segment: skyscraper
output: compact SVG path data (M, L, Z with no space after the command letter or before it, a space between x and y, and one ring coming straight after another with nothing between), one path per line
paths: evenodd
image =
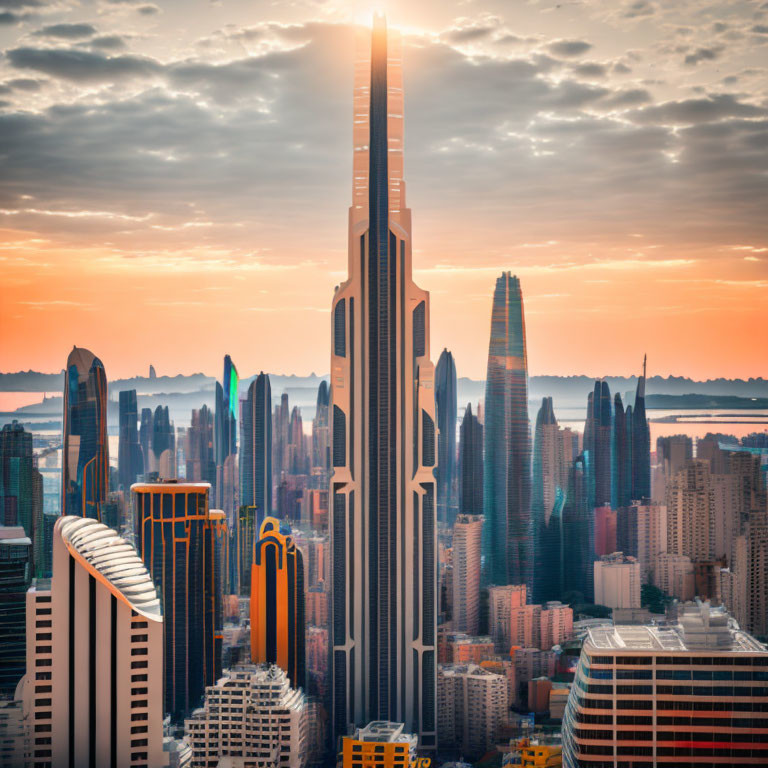
M62 501L61 514L66 515L76 515L100 519L101 515L100 506L106 500L109 482L109 468L107 434L107 381L103 363L87 349L74 347L67 360L64 389L62 472Z
M8 526L0 524L0 698L13 698L16 687L26 668L26 623L25 616L26 592L32 577L32 542L22 526Z
M152 445L153 419L153 413L151 408L143 408L141 412L139 431L139 441L142 451L144 471L146 473L150 472L151 458L150 453Z
M459 459L459 513L478 515L483 514L483 426L478 417L472 413L471 403L468 403L460 428Z
M586 601L590 602L593 594L594 542L594 500L592 493L590 458L589 452L585 451L574 460L569 468L568 485L562 512L562 545L568 549L563 553L562 582L565 589L580 592Z
M33 437L31 432L25 430L15 419L11 424L5 424L0 432L0 525L13 526L22 526L26 536L31 540L31 549L28 554L29 564L29 577L41 576L45 568L46 552L43 523L43 477L36 467L33 455Z
M632 496L633 486L633 458L632 454L633 436L632 430L633 414L631 405L624 410L621 395L617 392L614 397L614 470L615 502L618 507L625 507L629 505L634 497Z
M331 406L333 469L331 496L333 572L332 646L333 734L340 736L375 719L403 722L406 730L418 735L423 748L435 747L436 544L435 495L436 438L433 365L430 361L429 295L412 282L410 210L406 207L403 174L403 100L400 44L395 32L388 35L384 18L376 15L370 40L361 37L355 69L353 199L349 214L349 277L335 292L332 309Z
M329 409L329 400L330 394L327 382L323 380L319 386L316 407L316 414L312 424L312 465L313 473L319 470L321 471L321 488L327 488L331 465L330 452Z
M144 473L144 460L141 447L139 442L137 401L136 390L119 391L119 429L118 462L119 483L125 491Z
M204 404L200 409L196 409L192 411L190 427L186 431L185 440L186 444L185 455L186 472L185 476L186 482L206 482L214 484L216 475L216 470L214 452L214 421L213 412Z
M237 370L229 355L225 355L224 364L223 378L221 383L217 382L215 392L215 456L217 465L222 466L226 458L236 450L236 426L238 402L238 386L239 382Z
M493 299L485 397L484 532L485 582L491 584L526 584L530 592L532 586L532 560L533 550L531 518L531 441L528 411L528 377L523 298L519 279L507 272L497 279Z
M227 532L223 512L208 509L208 497L210 486L206 483L170 483L141 483L133 485L136 545L140 555L159 593L165 618L165 709L177 723L199 705L205 686L213 684L221 674L223 611L222 601L223 543Z
M150 457L150 471L157 472L161 479L175 479L177 475L175 441L175 431L174 424L170 421L169 410L167 406L157 405L152 420L152 431Z
M584 434L584 450L589 452L590 482L594 505L609 504L615 508L613 466L613 438L612 429L613 417L610 390L607 382L599 380L595 382L594 391L589 394Z
M451 352L444 348L441 354L435 370L435 394L438 428L438 464L436 472L437 482L437 500L438 520L451 526L457 514L456 485L456 433L457 411L457 379L455 363Z
M561 514L567 484L566 445L565 435L559 426L554 413L552 397L544 397L537 415L534 434L533 456L532 509L534 533L534 602L540 603L561 598L562 574L562 545Z
M632 461L632 488L631 499L636 500L651 498L650 443L650 430L646 415L645 404L646 370L647 357L644 356L642 376L638 380L634 406L632 413L632 445L631 449Z
M303 558L292 537L281 532L279 520L268 516L261 525L258 539L254 544L251 578L250 607L251 629L251 658L254 663L274 663L287 672L294 688L306 688L305 609L304 574Z
M117 768L164 765L163 744L163 616L155 588L135 549L113 530L95 520L63 515L55 524L53 547L53 577L47 590L39 582L27 592L27 673L20 687L25 718L30 728L31 760L27 765L67 768L85 766L113 766Z
M270 514L272 509L272 415L270 377L262 372L249 386L242 410L239 472L240 470L240 506L256 506L261 521Z

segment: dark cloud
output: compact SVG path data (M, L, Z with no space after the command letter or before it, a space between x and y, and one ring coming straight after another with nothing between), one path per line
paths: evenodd
M130 55L106 57L99 54L80 50L66 49L40 49L24 47L7 51L7 57L12 66L21 69L32 69L58 78L76 82L105 82L138 76L148 76L161 72L162 67L152 59Z
M612 94L601 102L601 107L605 107L610 109L634 107L652 102L652 95L645 89L636 88L617 92Z
M595 78L602 78L606 76L607 72L606 66L595 62L586 62L573 67L573 72L580 77Z
M471 42L487 38L495 31L496 27L493 25L479 25L475 26L467 26L453 29L447 32L445 36L449 42L457 44Z
M96 28L89 24L85 23L60 23L58 24L50 25L34 32L33 35L39 37L49 37L63 39L80 39L90 37L97 33Z
M646 17L656 13L656 5L648 0L634 0L625 7L622 15L626 18L631 18Z
M18 23L21 19L18 14L13 13L8 11L0 12L0 25L10 25Z
M160 8L155 5L151 5L143 5L137 8L138 13L145 16L155 15L160 13Z
M708 123L723 120L727 118L756 118L768 116L768 109L741 102L733 94L718 94L702 98L666 102L655 106L647 107L633 114L633 118L636 122L672 125Z
M631 68L621 62L615 63L612 68L612 71L617 74L627 74L632 72Z
M717 59L719 56L721 49L712 47L700 47L695 51L685 56L684 63L687 66L696 66L703 61L709 61Z
M750 31L754 33L764 35L768 35L768 25L758 24L753 26L752 26Z
M105 35L91 39L88 43L90 47L108 51L124 49L127 45L125 39L118 35Z
M592 45L586 41L576 40L558 40L548 44L548 49L554 54L558 56L571 57L580 55L591 49Z
M41 81L28 78L17 78L7 82L7 85L16 90L19 91L35 92L40 90L43 84Z
M38 8L44 5L43 0L0 0L0 10L18 10L30 8Z

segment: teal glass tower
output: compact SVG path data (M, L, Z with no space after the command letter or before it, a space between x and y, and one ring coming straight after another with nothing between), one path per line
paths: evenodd
M483 533L484 582L495 585L524 584L528 587L528 594L532 594L533 558L533 536L531 520L531 440L528 410L528 373L523 298L519 279L507 272L497 279L493 298L485 400L485 426L484 499L485 521Z

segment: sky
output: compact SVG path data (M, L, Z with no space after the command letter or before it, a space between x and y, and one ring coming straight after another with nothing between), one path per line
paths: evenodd
M404 35L405 173L413 223L415 280L431 293L432 356L451 348L461 377L484 378L494 280L505 269L521 277L524 300L531 374L636 374L647 352L649 373L699 378L768 376L768 3L764 0L528 0L393 0L376 5ZM328 373L330 351L330 308L334 286L346 279L347 215L351 194L353 27L371 22L373 6L341 0L157 0L0 0L0 370L60 371L73 344L88 347L103 360L110 379L144 373L152 362L160 375L199 372L220 375L222 355L230 353L242 373Z

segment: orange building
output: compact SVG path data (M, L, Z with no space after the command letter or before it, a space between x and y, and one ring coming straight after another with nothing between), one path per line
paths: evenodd
M281 533L278 519L267 517L262 523L258 539L254 545L251 573L251 658L254 663L274 663L286 671L294 688L305 687L305 620L303 559L290 534Z

